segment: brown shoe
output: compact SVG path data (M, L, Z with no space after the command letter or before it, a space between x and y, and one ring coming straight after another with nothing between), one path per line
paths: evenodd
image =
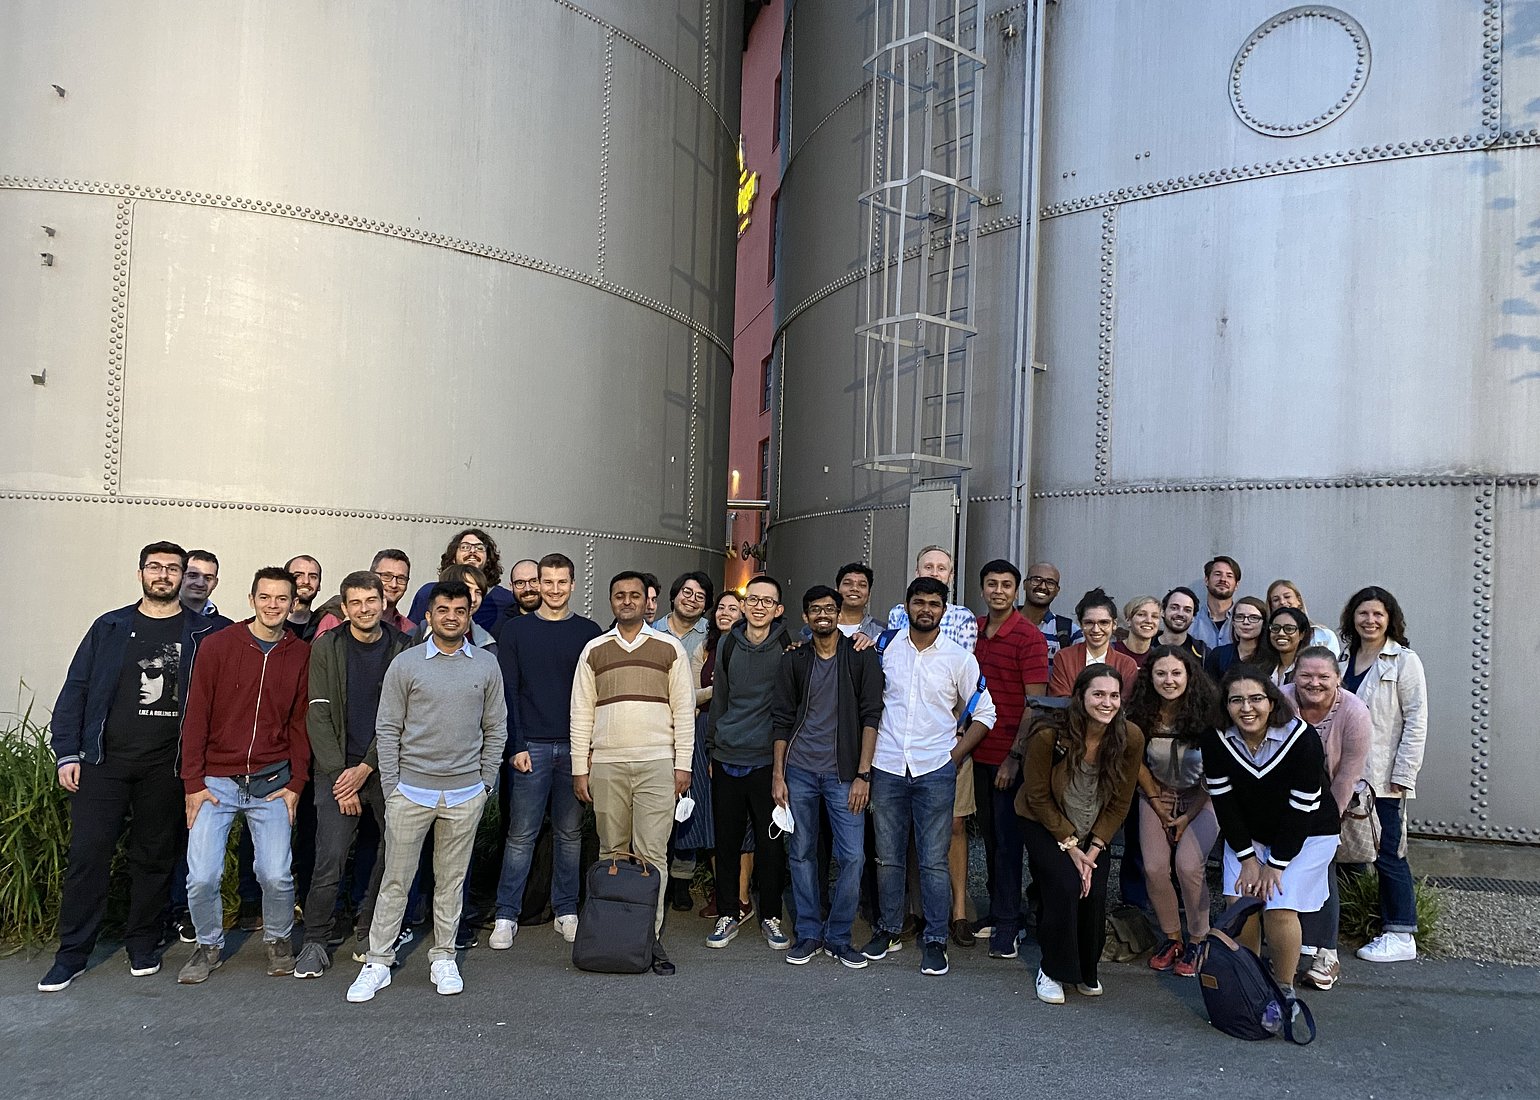
M292 975L295 969L295 961L289 939L264 941L267 965L266 972L268 976L278 977Z
M213 945L197 944L188 960L179 971L177 981L181 984L198 984L206 981L211 972L222 965L222 949L218 946Z
M975 945L976 939L971 929L971 923L965 918L960 918L952 921L950 927L952 940L958 947L969 948Z

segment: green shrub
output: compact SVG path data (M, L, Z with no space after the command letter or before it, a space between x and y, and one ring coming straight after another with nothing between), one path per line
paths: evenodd
M0 729L0 831L0 943L13 951L20 946L42 943L55 935L59 910L60 888L68 850L70 825L67 794L57 783L55 760L48 744L46 728L33 723L30 709Z
M1338 933L1346 942L1365 944L1382 933L1378 875L1371 871L1362 874L1339 870L1341 913ZM1419 952L1436 955L1443 950L1446 930L1442 922L1445 905L1442 891L1423 878L1414 880L1418 926Z

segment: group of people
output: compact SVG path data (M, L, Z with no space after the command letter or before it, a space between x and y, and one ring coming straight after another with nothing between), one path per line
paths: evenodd
M601 857L630 853L667 872L654 920L695 908L690 886L701 858L713 865L706 946L725 949L750 926L792 965L825 955L858 970L918 939L921 973L947 974L950 948L985 942L991 958L1016 959L1023 925L1023 859L1030 869L1042 1002L1099 994L1112 843L1122 836L1121 894L1151 909L1163 935L1149 966L1191 977L1209 921L1208 859L1221 838L1225 898L1260 897L1266 913L1246 932L1290 996L1307 954L1306 982L1327 990L1339 979L1336 853L1340 819L1355 798L1377 813L1383 934L1357 953L1373 963L1416 958L1416 905L1405 849L1405 799L1414 794L1426 730L1425 680L1395 597L1374 586L1352 595L1335 630L1313 623L1297 585L1275 580L1262 599L1238 595L1242 569L1226 555L1205 563L1203 584L1117 604L1099 588L1086 593L1070 617L1052 610L1061 579L1053 565L990 560L979 571L982 614L951 602L953 558L943 547L923 549L901 601L881 621L871 613L873 570L854 562L792 604L769 574L720 594L705 572L682 573L666 593L649 573L625 570L609 580L609 629L571 610L576 567L562 553L516 563L506 588L494 539L470 528L451 538L436 576L400 611L411 577L406 553L386 548L320 605L321 564L306 554L254 574L246 620L234 624L215 608L216 555L160 541L139 553L140 600L97 619L77 650L53 715L52 742L73 825L55 962L38 989L61 991L83 972L100 930L112 857L126 828L130 894L124 941L133 975L157 973L168 913L193 947L177 981L202 983L224 959L221 883L232 822L243 817L254 889L269 975L321 978L346 939L338 902L357 866L371 868L356 913L358 971L346 999L365 1002L389 985L412 898L431 892L430 978L440 994L463 990L458 953L477 941L466 911L467 875L486 800L497 794L504 839L488 946L511 949L531 903L527 887L541 832L551 833L550 907L559 935L576 938L586 803L591 805ZM985 843L989 906L969 919L967 820L976 816ZM365 821L381 838L373 864L363 858ZM873 929L864 945L852 938L858 910ZM299 954L291 945L297 907L306 920ZM660 950L654 971L675 969Z

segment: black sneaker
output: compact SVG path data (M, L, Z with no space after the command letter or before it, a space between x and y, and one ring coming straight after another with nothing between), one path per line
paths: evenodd
M690 881L685 879L669 878L668 895L670 908L677 912L687 912L694 908Z
M187 911L183 910L174 915L171 922L178 940L186 944L192 944L197 942L196 929Z
M160 971L162 963L160 957L152 952L142 954L130 953L129 957L130 975L136 977L152 976Z
M818 955L823 949L823 944L819 941L805 938L797 940L787 953L785 962L795 965L806 964Z
M922 950L921 973L927 975L937 976L946 974L950 968L946 948L944 942L929 941L925 943Z
M877 931L867 945L862 949L861 953L866 959L874 961L884 959L887 954L897 952L902 949L902 941L898 936L887 932Z
M989 957L1000 959L1014 959L1018 957L1017 937L1013 934L1005 935L991 934L989 942Z
M869 960L865 955L847 944L826 949L825 951L847 968L856 969L866 968L869 964Z
M57 992L66 989L72 982L76 978L85 972L85 966L76 967L63 963L55 962L51 968L37 984L37 991L42 992Z
M475 927L463 923L458 929L455 941L455 950L460 951L468 950L476 947L479 943Z
M314 942L306 942L294 963L293 974L296 979L320 978L331 964L327 950L321 944Z
M261 900L242 899L240 905L237 926L242 931L251 932L263 930L264 923Z

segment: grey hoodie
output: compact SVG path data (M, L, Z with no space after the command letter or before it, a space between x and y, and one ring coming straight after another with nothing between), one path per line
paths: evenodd
M781 657L787 645L794 641L781 620L772 623L768 637L757 646L747 639L746 623L741 621L719 640L705 745L711 759L726 764L750 767L768 766L773 763L772 704Z

